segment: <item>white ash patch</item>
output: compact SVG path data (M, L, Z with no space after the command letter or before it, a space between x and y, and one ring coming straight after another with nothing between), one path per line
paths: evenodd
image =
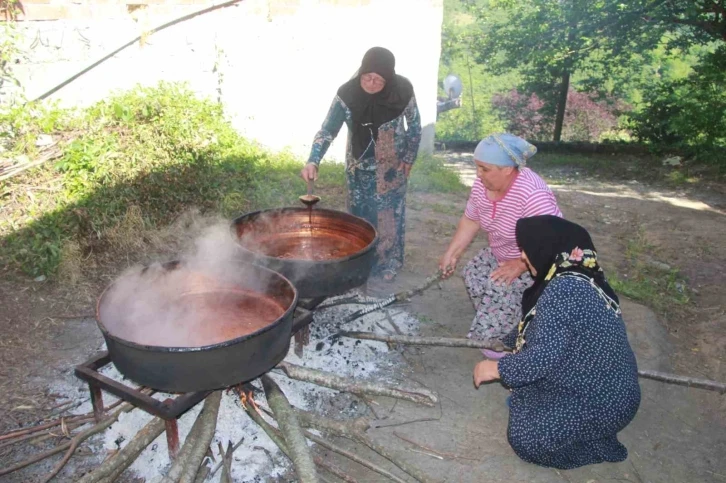
M400 380L401 365L406 363L397 351L390 351L386 343L335 337L340 330L373 332L380 334L394 334L400 330L403 334L412 335L418 333L419 320L397 308L381 310L369 314L343 327L342 321L350 314L367 306L352 304L331 307L315 313L310 335L310 342L305 348L302 359L294 354L294 337L285 360L291 363L353 379L362 380L375 376L378 381ZM276 481L291 469L288 461L266 434L247 416L236 394L231 391L223 394L212 448L218 463L217 447L219 442L226 449L228 441L235 445L244 438L243 442L233 454L232 474L235 482L245 483ZM336 391L308 383L293 380L276 371L269 374L279 385L293 406L322 413L336 406L334 399L343 397ZM99 456L99 464L110 452L123 448L153 417L141 410L136 409L120 416L118 421L102 434L92 439L90 445ZM140 455L130 468L136 475L150 483L158 482L170 467L165 432ZM72 411L75 415L92 411L87 384L75 378L72 371L68 371L67 376L52 387L53 391L83 403ZM202 407L201 403L179 418L178 425L181 446ZM100 370L103 375L133 387L139 387L121 375L112 363ZM260 383L253 382L258 389L254 399L263 406L267 406ZM337 413L354 417L362 406L357 404ZM117 399L104 391L104 403L107 407ZM153 397L162 400L175 395L156 393ZM219 470L210 481L217 482L222 474ZM326 300L323 305L335 301L339 298Z

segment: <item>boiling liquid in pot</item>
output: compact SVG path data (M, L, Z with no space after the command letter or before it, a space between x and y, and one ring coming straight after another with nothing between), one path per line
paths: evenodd
M206 276L179 269L150 279L142 275L134 276L132 280L122 280L107 297L100 313L102 322L110 333L125 340L144 345L168 347L199 347L217 344L255 332L278 320L285 313L285 308L274 299L260 292L222 285Z
M285 259L297 259L319 261L343 258L355 254L367 246L364 241L356 238L351 240L347 237L326 232L318 232L311 228L310 231L305 230L295 233L284 234L274 239L267 240L256 250L267 256Z

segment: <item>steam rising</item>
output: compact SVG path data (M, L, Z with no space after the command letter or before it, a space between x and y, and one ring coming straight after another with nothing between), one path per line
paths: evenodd
M100 321L111 334L139 344L168 347L198 347L220 343L258 330L277 320L293 302L293 291L280 282L274 275L239 261L239 249L226 223L210 226L195 240L185 256L181 257L179 263L165 264L155 263L146 267L134 267L126 271L108 290L102 298L99 310Z

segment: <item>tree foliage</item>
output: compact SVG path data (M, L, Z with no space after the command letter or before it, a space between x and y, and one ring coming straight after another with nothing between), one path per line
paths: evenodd
M695 0L691 1L661 0L638 0L627 2L612 0L529 0L492 0L487 4L472 8L482 29L477 48L479 62L487 66L492 72L501 73L516 69L523 75L525 91L538 95L545 103L544 112L563 122L571 76L596 65L599 75L587 79L590 89L606 91L605 83L612 77L604 74L612 68L623 72L639 56L647 56L667 39L666 48L686 50L693 46L726 39L725 0ZM559 140L560 127L555 125L555 139Z
M642 111L633 115L633 131L637 137L661 147L677 147L692 155L705 160L716 160L725 165L722 154L726 146L726 45L706 56L687 78L662 85L646 93L645 98L645 106Z

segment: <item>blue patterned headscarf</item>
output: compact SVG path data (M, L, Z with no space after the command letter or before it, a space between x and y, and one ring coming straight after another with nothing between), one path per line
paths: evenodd
M537 148L520 137L507 133L494 134L482 140L476 148L474 155L475 160L489 164L505 167L513 167L522 168L526 166L526 161L537 152Z

